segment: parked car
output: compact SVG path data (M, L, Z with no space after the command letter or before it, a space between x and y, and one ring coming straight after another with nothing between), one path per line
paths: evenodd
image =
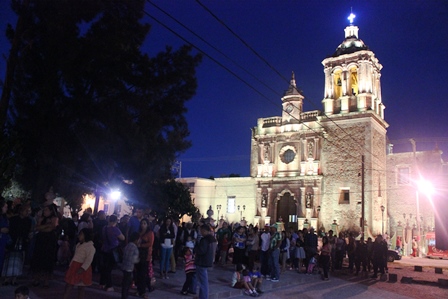
M387 261L390 262L394 262L396 260L401 260L402 256L398 250L394 250L390 249L388 250Z

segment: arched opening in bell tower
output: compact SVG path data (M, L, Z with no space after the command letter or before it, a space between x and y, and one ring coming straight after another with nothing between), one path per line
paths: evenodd
M350 89L351 95L355 96L358 95L358 71L356 67L352 67L350 70Z
M342 71L340 70L338 70L334 72L334 84L333 82L334 90L334 99L337 99L341 97L342 95Z

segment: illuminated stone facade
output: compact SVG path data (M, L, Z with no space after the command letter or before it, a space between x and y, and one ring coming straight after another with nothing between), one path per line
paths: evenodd
M214 195L208 194L204 201L196 204L205 207L211 206L215 211L219 207L220 217L230 222L238 222L242 218L260 226L282 220L286 225L300 228L311 226L327 231L336 227L338 231L361 231L362 198L364 198L364 207L366 230L371 234L394 231L404 213L412 224L411 214L416 215L414 201L407 198L415 198L415 186L408 182L397 187L397 174L404 167L416 169L416 159L410 160L409 153L387 155L386 137L388 125L384 118L385 107L382 102L380 80L382 67L375 55L358 36L358 27L351 25L345 29L345 38L333 55L323 60L325 83L324 97L322 101L323 110L303 111L304 95L297 89L294 73L291 78L290 85L281 100L282 107L281 116L258 119L256 127L252 128L251 145L250 178L216 179L212 183L215 189ZM416 153L429 163L424 164L430 169L442 172L442 166L441 151ZM421 215L425 217L424 226L434 226L434 216L430 209L426 209ZM195 178L180 179L185 183L194 184ZM364 177L361 172L364 158ZM364 190L361 185L364 178Z

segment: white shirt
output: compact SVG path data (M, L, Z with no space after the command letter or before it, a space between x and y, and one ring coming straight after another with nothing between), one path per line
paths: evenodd
M260 246L262 251L267 251L270 247L270 233L263 232L261 235L261 246Z

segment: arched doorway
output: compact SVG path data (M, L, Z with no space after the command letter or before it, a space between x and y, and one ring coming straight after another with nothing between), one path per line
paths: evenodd
M277 207L276 222L281 217L285 225L285 229L287 229L292 226L292 227L296 229L297 227L297 221L295 220L297 216L297 207L296 202L289 192L287 192L278 200ZM292 216L294 217L289 217ZM295 222L290 222L293 221Z

